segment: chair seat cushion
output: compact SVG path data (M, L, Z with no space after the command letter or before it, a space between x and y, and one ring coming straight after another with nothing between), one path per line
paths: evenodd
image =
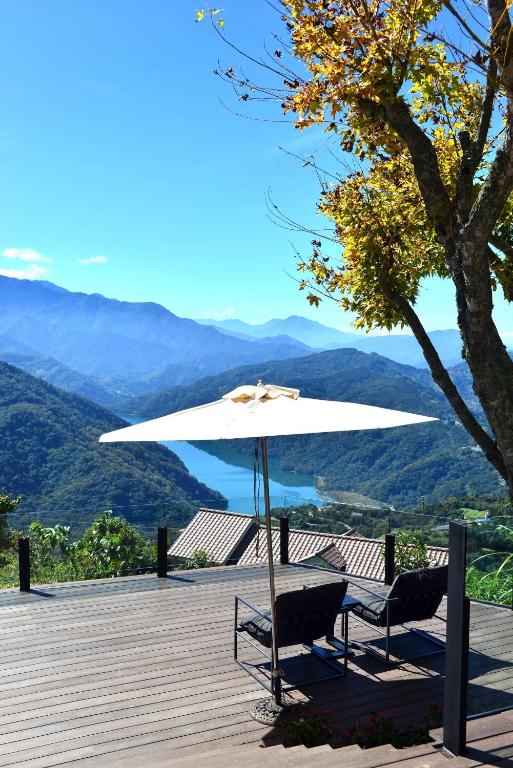
M386 602L384 597L378 597L374 595L369 595L360 599L360 603L352 608L353 613L367 622L376 626L386 626Z
M270 611L263 611L264 616L257 613L251 614L245 617L240 623L239 627L242 631L246 631L250 636L257 640L266 647L271 648L272 646L272 626L271 622Z

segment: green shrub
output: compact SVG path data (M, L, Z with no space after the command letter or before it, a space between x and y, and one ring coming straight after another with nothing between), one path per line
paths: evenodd
M501 549L490 547L483 548L481 554L473 560L466 574L466 590L469 597L495 603L513 605L513 528L503 525L498 525L493 532L492 538Z
M199 548L192 551L190 557L186 561L184 567L186 569L197 569L217 566L218 564L210 558L210 555L204 550Z
M154 566L156 561L156 545L146 540L124 518L116 516L109 510L100 514L76 545L76 558L80 568L85 574L87 578L98 578L122 574L130 570L142 569Z
M494 603L511 605L513 602L513 574L499 569L489 573L485 573L472 566L467 569L466 580L466 590L469 597Z
M10 532L0 565L0 588L18 586L18 568L17 543L20 535L28 535L30 541L31 563L31 581L36 584L60 582L120 575L130 571L154 570L156 561L156 544L145 539L123 518L113 515L110 510L99 514L80 539L72 541L70 527L58 524L52 527L45 527L35 520L29 525L27 533Z
M298 717L297 716L286 718L279 722L279 727L284 733L283 739L285 746L290 747L299 745L303 745L309 748L319 746L327 743L335 736L335 728L330 711L326 711L321 713L316 712L310 713L305 713Z
M337 728L330 711L296 714L297 708L277 722L282 733L285 746L294 746L302 744L307 747L314 747L329 743L333 746L346 746L354 744L366 749L386 744L390 744L398 749L430 742L429 730L442 725L442 708L436 703L432 703L421 718L409 724L402 726L397 725L391 717L381 713L371 713L364 722L356 721L354 725L340 733Z
M9 544L9 540L8 515L14 513L17 508L22 502L22 496L12 497L0 492L0 550L4 550Z

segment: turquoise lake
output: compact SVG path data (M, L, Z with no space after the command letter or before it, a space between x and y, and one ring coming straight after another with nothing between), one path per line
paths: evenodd
M254 513L253 490L253 471L249 468L227 462L186 442L169 442L164 444L178 456L197 479L222 493L228 500L228 510L249 513ZM315 478L303 475L297 476L292 473L278 472L280 480L274 479L271 467L270 472L270 490L272 506L291 506L301 499L319 504L323 502L317 492ZM263 489L261 489L261 508L263 504Z
M251 514L255 511L253 492L253 471L252 467L230 462L226 459L225 451L222 459L190 443L169 441L161 443L181 459L192 475L209 487L223 494L228 499L228 510ZM318 495L315 478L309 475L286 472L269 465L271 506L293 506L303 499L305 503L312 502L322 506L325 500ZM122 414L117 414L132 425L144 420ZM260 491L260 511L263 512L263 487ZM233 455L235 460L236 454L234 450Z

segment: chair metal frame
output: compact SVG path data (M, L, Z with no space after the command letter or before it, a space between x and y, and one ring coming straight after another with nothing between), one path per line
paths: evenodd
M333 647L333 651L318 646L313 643L309 644L304 643L303 647L330 667L337 671L333 674L317 678L301 680L293 684L281 685L284 691L297 690L300 686L324 682L347 676L347 659L350 654L346 620L345 627L346 631L342 643L333 636L326 636L326 642ZM235 598L234 625L234 661L270 693L272 693L271 681L267 682L268 677L259 664L253 664L240 658L239 653L238 640L240 638L253 647L270 661L272 657L263 646L247 636L247 631L239 628L239 603L241 603L254 613L265 618L269 618L269 612L259 608L245 598L236 593ZM344 662L342 670L335 660L343 658ZM280 676L283 677L283 671L279 668L279 658L277 664ZM305 590L308 585L304 585ZM259 670L260 674L255 670Z
M388 664L399 664L438 654L445 653L445 644L425 631L409 625L405 623L397 623L392 625L390 622L390 604L401 601L401 597L390 598L385 594L373 590L358 583L359 589L382 600L386 603L386 624L384 629L377 625L367 621L350 609L352 614L352 618L358 622L377 631L381 635L385 637L385 652L381 653L370 645L369 642L351 641L350 645L360 649L380 660ZM390 630L392 626L399 626L410 633L421 637L438 648L425 652L393 661L390 661L391 645L391 637Z

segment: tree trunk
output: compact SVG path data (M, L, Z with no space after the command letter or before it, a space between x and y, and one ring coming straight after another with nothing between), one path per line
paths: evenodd
M513 500L513 363L500 337L492 316L493 305L491 281L487 251L476 252L471 242L466 242L463 237L457 247L456 262L462 267L454 273L457 297L458 323L463 342L463 355L472 374L474 390L480 402L504 462L510 495Z

